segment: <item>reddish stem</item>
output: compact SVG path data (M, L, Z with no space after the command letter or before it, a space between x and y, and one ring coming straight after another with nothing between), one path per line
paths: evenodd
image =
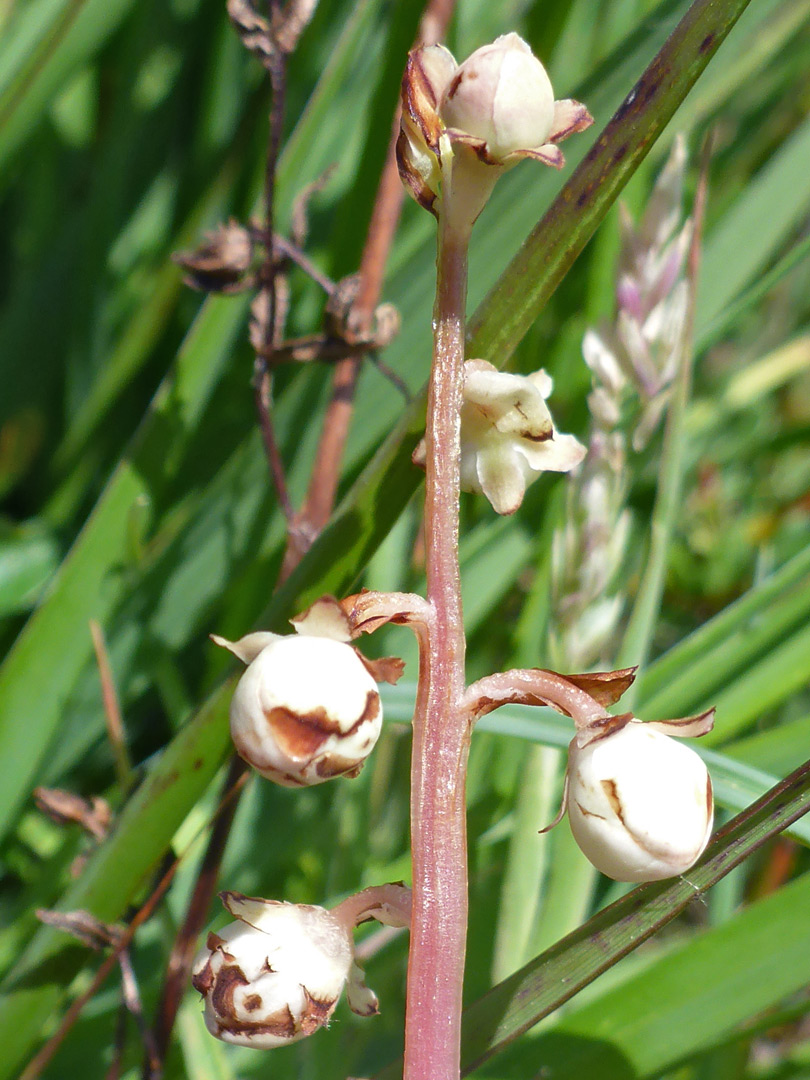
M398 883L390 883L379 886L373 886L349 897L332 909L331 913L350 931L363 922L375 919L384 925L403 927L409 924L411 912L411 893L407 887Z
M463 628L458 557L458 516L461 400L463 381L464 337L468 235L451 230L444 217L440 222L433 364L428 395L425 516L427 572L427 598L434 612L428 648L421 650L418 694L413 724L411 811L413 878L413 901L405 1041L405 1080L458 1080L460 1064L460 1023L467 922L467 866L465 784L470 729L461 707L464 685L465 636Z
M464 695L464 704L471 722L506 704L546 705L573 718L577 729L587 726L608 716L604 706L589 693L564 676L544 669L514 669L484 677L469 687Z

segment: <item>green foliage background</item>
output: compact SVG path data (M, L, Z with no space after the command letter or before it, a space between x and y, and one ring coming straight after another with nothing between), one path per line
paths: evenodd
M378 588L419 588L417 477L406 463L421 417L370 363L363 372L344 470L342 516L283 592L270 602L285 539L253 418L244 298L205 299L184 289L170 255L228 216L247 217L257 206L265 160L267 95L258 65L243 52L218 0L0 0L0 387L0 642L7 655L0 672L0 843L1 1078L17 1076L98 961L36 922L35 907L89 908L102 919L118 919L146 896L164 852L185 853L166 905L137 936L134 960L148 1014L198 865L227 747L228 660L207 642L210 630L234 637L260 623L275 630L310 597L359 583ZM717 130L698 307L695 392L685 425L686 495L668 551L666 590L637 704L645 719L718 706L711 761L724 814L740 809L810 755L810 453L810 120L810 2L754 0L622 195L638 212L676 130L685 131L694 155L708 126ZM732 873L673 925L474 1075L525 1078L548 1066L556 1076L798 1079L810 1069L806 1024L810 885L807 822ZM279 227L286 232L295 195L335 163L330 182L311 202L309 254L333 278L355 270L391 123L403 61L421 11L411 0L323 0L291 64L286 143L279 174ZM565 146L570 165L562 177L523 164L502 181L473 238L469 311L474 311L687 7L684 2L460 0L448 43L459 57L505 30L519 29L548 64L557 93L586 101L596 126ZM408 714L414 663L388 699L385 734L360 779L298 793L253 780L240 807L222 875L227 888L316 904L383 880L407 879ZM501 974L554 942L622 891L591 874L563 827L526 855L522 929L510 929L503 868L518 849L520 786L529 741L565 745L565 724L499 713L474 740L470 781L471 921L467 997L474 1001ZM481 501L464 500L462 555L471 677L513 664L545 664L549 541L565 480L544 477L514 520L499 521ZM206 1035L193 994L182 1008L166 1079L273 1075L327 1080L375 1073L400 1053L406 942L401 936L371 958L367 976L382 1000L382 1017L362 1022L341 1006L329 1031L271 1056L223 1048ZM553 375L560 428L586 435L589 375L579 353L583 330L612 314L617 221L613 210L509 360L516 371L545 366ZM416 394L428 375L434 222L411 203L406 205L383 293L402 312L403 332L382 357ZM277 378L277 422L294 498L304 495L330 372L297 366ZM106 795L122 814L114 832L76 880L68 869L86 842L42 818L30 800L36 783ZM110 1061L118 997L113 979L85 1012L45 1075L103 1077ZM116 781L87 620L104 626L141 787L131 796ZM645 559L661 446L655 441L636 466L630 500L636 522L626 588L631 603ZM290 333L316 330L324 299L302 275L294 275ZM405 631L380 632L368 649L414 655ZM139 1076L137 1038L131 1037L127 1077ZM515 313L488 309L492 325L512 325Z

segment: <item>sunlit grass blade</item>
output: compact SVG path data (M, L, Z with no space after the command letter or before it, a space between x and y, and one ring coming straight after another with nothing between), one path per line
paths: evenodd
M810 121L795 130L763 168L753 177L713 231L706 249L701 274L701 286L696 315L696 329L698 334L720 316L727 304L755 280L756 276L805 219L810 205L810 191L805 181L807 160L810 155ZM768 228L764 229L761 224L767 216Z
M734 675L753 661L766 658L770 650L783 641L788 633L806 620L810 607L810 547L797 555L652 664L640 678L639 701L647 716L652 718L675 715L724 688Z
M105 922L121 919L129 903L141 892L191 806L201 797L223 758L228 740L226 717L229 683L225 683L160 757L135 795L129 800L111 837L98 851L59 905L62 910L88 909ZM40 927L0 990L0 1033L5 1048L0 1063L0 1078L13 1077L35 1045L46 1020L60 1009L72 977L87 960L86 951L52 927Z
M75 0L51 11L49 21L35 29L40 39L25 55L13 79L0 97L0 175L4 171L13 155L30 135L55 95L64 85L67 79L87 61L114 32L133 5L133 0ZM35 10L32 5L29 21L34 21L36 12L45 6L40 3ZM21 12L20 19L26 19L26 14Z
M549 1030L506 1055L507 1059L482 1070L482 1075L515 1075L513 1062L540 1062L556 1076L568 1080L596 1073L605 1080L652 1077L728 1041L729 1037L748 1027L751 1018L760 1018L804 988L810 953L810 925L805 915L810 898L810 874L805 874L782 889L747 906L723 924L709 928L592 1000L576 1006Z

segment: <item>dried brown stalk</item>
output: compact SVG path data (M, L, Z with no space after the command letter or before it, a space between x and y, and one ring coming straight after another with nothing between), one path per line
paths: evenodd
M132 768L127 749L124 727L119 702L104 635L99 623L92 619L89 624L99 672L107 731L112 749L119 783L124 791L129 785L132 778Z
M238 795L247 780L248 768L241 759L233 754L223 785L222 810L215 820L184 920L176 936L168 962L154 1026L154 1040L158 1061L163 1061L168 1050L175 1020L187 986L192 963L197 947L199 935L209 916L212 898L216 890L220 867L239 800ZM234 796L226 798L232 790Z

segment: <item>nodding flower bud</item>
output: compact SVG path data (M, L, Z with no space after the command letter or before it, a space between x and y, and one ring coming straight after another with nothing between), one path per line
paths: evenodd
M358 922L373 918L389 925L408 926L410 911L410 892L404 885L394 884L374 887L346 900L331 912L321 907L252 898L232 891L220 894L224 905L236 920L208 937L206 946L198 955L193 966L192 985L204 997L204 1021L211 1034L227 1042L259 1049L273 1048L295 1042L327 1025L345 986L350 1009L366 1017L378 1013L378 999L365 984L362 969L356 964L352 931Z
M295 622L297 635L281 636L268 633L253 633L235 643L214 636L213 641L231 650L249 665L235 689L230 709L231 735L239 755L265 777L285 786L315 785L337 776L356 777L379 736L382 720L382 708L375 678L396 681L402 662L365 660L348 642L350 632L342 630L340 607L333 598L323 598Z
M696 862L708 843L713 823L712 786L705 764L694 750L674 740L667 731L679 736L701 734L711 728L713 712L689 720L643 723L629 716L609 717L605 723L580 730L570 745L566 800L572 832L584 854L598 870L616 881L639 882L663 879L684 873Z
M446 126L486 143L486 154L493 160L503 160L516 151L544 146L552 130L555 110L554 92L544 66L533 54L528 44L515 33L509 33L475 51L457 68L439 104L439 112Z
M483 207L499 174L526 156L560 169L565 160L556 143L591 124L593 120L584 105L572 100L556 101L547 73L526 42L512 32L477 50L459 66L448 49L434 44L411 51L402 84L402 124L396 153L402 181L420 204L438 216L441 209L470 227ZM444 190L452 173L452 191Z

